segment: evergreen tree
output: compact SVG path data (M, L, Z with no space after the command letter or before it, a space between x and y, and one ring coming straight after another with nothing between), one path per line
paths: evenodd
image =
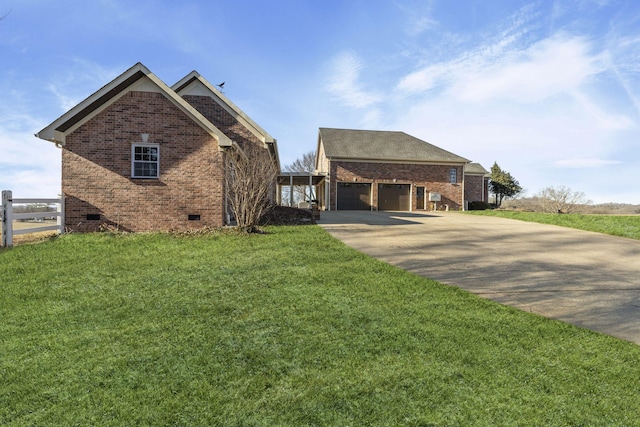
M491 176L489 184L489 188L496 198L496 207L500 207L504 198L512 198L519 194L523 190L516 179L512 177L510 173L502 170L495 161L491 169Z

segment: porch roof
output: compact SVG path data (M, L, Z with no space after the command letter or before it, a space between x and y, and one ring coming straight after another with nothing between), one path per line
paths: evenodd
M301 185L299 186L309 185L311 179L311 185L318 185L325 177L325 175L315 174L308 172L281 172L277 178L277 184L280 185Z

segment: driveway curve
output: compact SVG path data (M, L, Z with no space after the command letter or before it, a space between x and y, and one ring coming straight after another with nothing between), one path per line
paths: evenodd
M331 211L322 213L319 225L346 244L369 255L425 277L464 289L497 302L640 344L640 241L561 227L500 218L461 214L453 212L424 214L404 212Z

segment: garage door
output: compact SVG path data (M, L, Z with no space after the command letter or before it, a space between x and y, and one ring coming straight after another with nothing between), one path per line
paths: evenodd
M411 188L410 184L378 184L378 209L381 210L410 211L410 200Z
M339 182L337 189L337 210L370 210L371 208L370 198L371 192L371 184L363 183L355 183Z

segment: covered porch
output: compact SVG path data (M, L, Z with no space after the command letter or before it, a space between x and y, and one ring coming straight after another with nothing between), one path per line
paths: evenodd
M310 209L315 202L320 210L326 210L325 200L328 193L327 181L325 175L320 175L307 172L281 172L277 178L277 184L276 201L278 205Z

